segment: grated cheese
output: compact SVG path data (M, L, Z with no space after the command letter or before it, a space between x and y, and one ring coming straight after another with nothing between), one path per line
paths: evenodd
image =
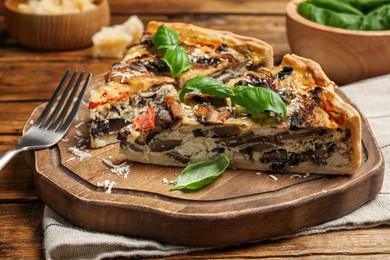
M279 179L274 175L269 174L269 177L275 181L276 181Z
M71 157L64 162L67 162L75 160L75 157Z
M123 178L127 178L129 173L130 173L130 165L129 165L125 162L124 162L121 164L117 165L113 164L111 160L109 159L103 159L103 162L107 165L111 167L110 172L111 172Z
M86 122L80 122L79 124L75 125L76 130L77 129L85 123Z
M111 182L107 179L102 182L97 182L97 186L99 187L103 187L105 189L105 193L112 193L112 189L115 184L116 186L116 182L114 181Z
M290 176L290 179L297 178L301 178L303 177L299 174L294 174Z
M84 160L82 159L87 159L92 157L92 155L90 153L84 152L79 149L76 147L70 147L69 146L68 151L77 156L80 158L80 161Z

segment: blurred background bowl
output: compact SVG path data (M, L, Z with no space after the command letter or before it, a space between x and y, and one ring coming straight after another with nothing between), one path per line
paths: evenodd
M311 59L319 63L330 79L341 85L360 80L390 73L390 30L382 31L360 31L341 29L318 24L303 17L297 12L297 3L304 1L302 0L295 0L288 3L286 10L287 33L288 39L292 53Z
M107 0L102 0L96 1L96 8L76 13L46 15L25 13L19 11L17 6L21 3L26 3L28 0L5 0L5 22L7 31L10 35L18 44L35 49L42 50L64 50L82 48L92 44L92 36L104 26L109 25L110 19L110 10Z

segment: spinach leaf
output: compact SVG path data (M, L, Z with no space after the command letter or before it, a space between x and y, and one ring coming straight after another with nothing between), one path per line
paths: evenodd
M185 48L181 46L177 46L173 49L167 49L162 59L168 66L170 68L170 72L172 77L175 78L190 67L190 60Z
M306 1L298 4L298 13L308 19L317 23L329 26L346 29L359 30L390 30L390 0L310 0Z
M365 13L366 13L374 8L378 7L382 5L389 4L389 0L338 0L341 2L346 3L357 8Z
M164 50L168 49L172 49L176 47L179 43L178 32L175 31L170 29L164 25L160 25L157 31L154 35L153 35L151 39L153 43L156 47L158 49Z
M275 92L266 88L258 87L242 86L238 86L234 88L235 95L231 97L232 101L241 106L246 108L250 112L257 114L261 113L265 111L271 111L277 114L281 114L284 119L287 115L287 108L284 102L280 96Z
M364 21L360 29L363 30L389 30L390 28L390 3L386 5L383 5L375 9L368 13L364 19Z
M227 156L223 156L213 160L200 162L198 163L192 164L183 169L177 178L176 183L170 190L195 190L205 186L210 183L222 174L230 164L230 160Z
M362 16L353 14L341 13L336 12L328 9L322 8L306 2L301 2L303 3L298 4L298 13L304 17L308 19L317 23L334 27L348 29L358 29L359 25L362 20Z
M362 16L365 14L358 9L348 4L338 0L307 0L306 3L310 3L318 7L319 7L331 10L336 12L343 13L353 14Z
M234 94L232 89L221 82L211 77L198 76L193 78L186 82L186 83L183 87L180 92L179 97L182 102L184 102L184 98L185 94L193 92L207 94L222 98L227 98L233 95Z

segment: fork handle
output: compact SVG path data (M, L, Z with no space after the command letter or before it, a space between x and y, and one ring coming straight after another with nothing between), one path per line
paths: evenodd
M6 153L1 156L0 157L0 172L6 165L14 156L24 150L21 148L23 147L17 146L10 149L11 150L6 151Z

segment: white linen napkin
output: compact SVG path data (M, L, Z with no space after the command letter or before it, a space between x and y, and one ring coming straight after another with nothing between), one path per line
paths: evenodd
M374 78L358 82L342 87L347 96L356 104L367 119L381 149L385 160L385 174L383 186L378 196L373 200L347 215L335 220L321 224L300 232L289 237L322 233L329 231L373 227L386 224L390 226L390 101L390 74L388 75ZM70 224L46 206L43 219L45 255L47 259L98 259L118 257L161 257L178 254L183 254L195 251L205 250L206 248L175 246L164 244L151 240L134 238L118 235L92 232L81 229Z

